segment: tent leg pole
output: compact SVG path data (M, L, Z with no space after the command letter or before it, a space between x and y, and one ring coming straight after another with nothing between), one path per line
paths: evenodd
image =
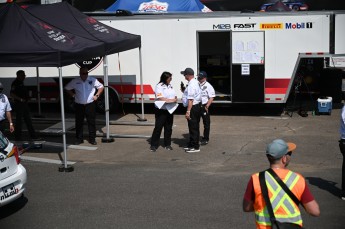
M144 103L143 92L144 94L143 85L143 81L142 64L142 59L141 48L139 48L139 54L140 70L140 82L141 98L141 109L142 111L141 118L136 119L139 121L147 121L147 119L145 119L144 114Z
M103 64L104 78L104 82L105 92L104 90L105 96L105 105L106 131L106 137L103 137L101 141L104 143L107 143L114 142L114 138L110 137L109 122L109 91L108 84L109 86L108 77L108 67L107 56L104 56L103 59Z
M37 93L38 109L38 114L36 115L33 116L37 118L41 118L45 117L41 114L41 92L40 88L39 75L39 67L36 67L36 73L37 79L36 77L37 87Z
M67 153L66 134L65 120L64 101L63 91L62 74L62 68L60 67L58 68L59 72L59 84L60 96L61 114L62 125L63 141L64 160L64 164L59 167L59 172L70 172L74 171L74 170L73 166L69 165L67 165Z

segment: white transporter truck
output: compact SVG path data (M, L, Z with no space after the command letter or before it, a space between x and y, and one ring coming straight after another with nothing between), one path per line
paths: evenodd
M296 75L304 74L307 70L311 89L319 90L312 83L317 81L316 73L327 67L344 64L344 59L341 54L345 54L345 11L316 11L314 12L272 12L268 13L256 12L252 13L226 12L121 16L111 15L107 13L94 13L89 15L105 24L120 30L134 34L141 35L141 52L136 49L108 56L108 64L110 109L115 110L117 102L140 103L142 96L145 103L154 101L154 89L163 71L170 71L173 75L172 83L180 99L182 95L179 89L184 78L179 72L187 67L191 67L197 72L202 70L207 72L209 80L216 90L216 103L230 104L235 103L286 103ZM54 68L39 68L41 98L42 102L59 102L58 85L51 77L58 77L58 71ZM103 79L103 72L102 57L84 61L93 65L90 75ZM78 75L78 65L71 65L62 68L64 80ZM17 68L2 68L0 75L2 81L6 84L7 78L14 77ZM28 76L37 76L37 69L30 68L23 68ZM27 80L27 84L36 86L38 81L34 78ZM32 99L37 100L37 90L33 86L32 91ZM142 62L142 83L140 77L140 58Z

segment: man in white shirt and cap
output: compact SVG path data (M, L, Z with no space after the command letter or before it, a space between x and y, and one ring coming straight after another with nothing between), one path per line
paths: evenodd
M187 120L188 124L189 132L189 140L188 145L184 148L187 153L191 153L200 152L200 146L199 142L200 132L201 98L201 90L198 81L194 77L194 72L192 68L187 68L183 71L180 72L185 78L188 82L188 86L185 89L182 98L183 106L187 108L185 116Z
M202 93L201 117L203 121L204 128L203 137L201 141L201 145L205 145L208 144L209 140L210 130L210 122L211 124L209 109L214 99L215 95L215 91L213 87L207 80L207 74L205 71L201 71L198 75L198 79Z
M88 75L88 68L82 67L79 72L80 76L74 79L68 83L65 87L66 90L69 95L74 98L75 102L75 114L76 136L76 140L75 144L80 144L84 142L83 137L83 130L84 118L86 117L88 125L89 135L89 143L93 145L98 145L95 139L96 135L96 102L100 95L102 94L104 87L97 79Z

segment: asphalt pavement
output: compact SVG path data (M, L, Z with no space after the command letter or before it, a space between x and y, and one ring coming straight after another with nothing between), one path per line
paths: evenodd
M210 144L201 147L201 152L192 154L185 153L182 147L187 143L187 123L182 113L175 115L172 139L174 151L168 151L161 147L153 154L149 149L149 138L153 130L154 114L145 114L146 122L138 122L137 119L142 117L140 113L130 113L126 115L111 115L110 134L116 138L113 143L101 143L101 137L97 138L98 144L96 149L86 142L81 145L83 149L73 148L74 137L72 129L67 135L67 161L73 163L74 172L57 172L64 156L61 146L52 143L62 143L61 136L41 135L47 143L40 149L33 149L22 154L22 162L28 172L28 179L26 197L0 209L0 228L163 228L255 228L253 213L242 213L242 200L246 185L251 174L266 169L268 165L265 155L265 145L277 137L297 144L297 149L292 158L289 168L305 176L313 193L321 208L321 216L317 218L311 217L302 210L305 228L342 228L345 223L345 202L339 198L340 193L341 169L342 158L338 146L340 108L333 109L331 115L313 115L309 112L308 117L302 117L295 112L291 117L285 114L279 115L263 110L252 111L247 115L225 110L212 116ZM38 129L43 129L57 122L58 114L46 114L48 121L38 121L34 123ZM103 117L98 115L98 135L101 136L106 130ZM73 114L66 114L67 118L73 118Z

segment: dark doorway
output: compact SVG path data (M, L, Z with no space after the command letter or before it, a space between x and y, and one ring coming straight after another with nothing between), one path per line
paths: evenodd
M200 71L206 71L208 75L208 80L214 88L216 92L216 96L215 100L231 101L231 88L230 71L231 73L230 64L231 57L230 42L230 31L213 31L211 32L198 32L199 68Z

